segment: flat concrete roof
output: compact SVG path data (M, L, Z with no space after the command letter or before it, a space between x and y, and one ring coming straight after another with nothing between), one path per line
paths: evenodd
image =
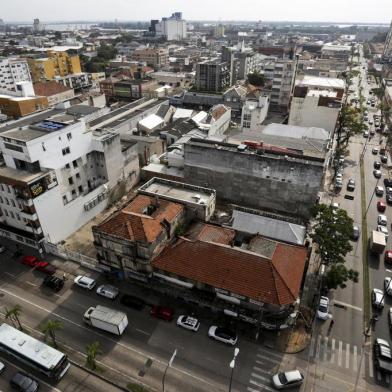
M31 173L27 171L19 170L8 167L0 167L0 179L9 179L13 182L31 183L46 174L45 172L40 171L35 173Z
M47 132L38 130L36 129L26 128L24 129L18 129L7 131L1 134L2 137L6 137L8 138L26 142L39 138L48 134Z

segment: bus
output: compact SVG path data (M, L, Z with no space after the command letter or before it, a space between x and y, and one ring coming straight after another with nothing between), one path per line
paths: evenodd
M24 363L36 370L44 374L49 378L57 380L61 379L70 367L70 364L66 355L59 351L13 327L5 323L0 326L0 351L4 352Z

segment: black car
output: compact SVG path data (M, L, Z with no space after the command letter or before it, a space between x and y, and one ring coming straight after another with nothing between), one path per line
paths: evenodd
M145 305L145 301L137 297L130 295L126 294L122 296L120 300L120 303L126 306L133 308L137 310L141 310L143 309Z
M381 167L381 162L377 161L374 161L374 169L380 169Z
M388 204L392 204L392 195L391 193L387 193L386 196L386 201Z
M388 161L388 159L386 155L382 155L381 154L380 159L382 163L387 163Z
M384 185L387 187L392 187L392 179L385 178L384 181Z
M43 286L48 287L52 289L57 292L61 290L63 288L64 284L64 280L55 276L46 276L42 283Z
M10 384L12 388L22 392L34 392L38 391L39 383L24 373L20 372L17 372L10 381Z

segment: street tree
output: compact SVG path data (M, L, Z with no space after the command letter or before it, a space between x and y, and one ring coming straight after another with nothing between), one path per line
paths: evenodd
M42 326L41 330L45 335L45 341L49 335L51 339L54 347L57 348L56 333L56 332L60 330L64 327L63 326L61 322L57 320L49 320Z
M264 86L265 82L265 80L264 75L259 72L255 71L253 72L248 74L247 77L249 83L256 86Z
M324 204L317 204L313 207L312 212L315 222L312 232L310 235L312 239L317 245L317 252L324 264L329 265L340 263L344 263L346 254L352 250L352 246L350 240L353 234L353 221L351 217L349 217L344 209L335 209L328 205Z
M86 346L86 355L87 353L86 362L86 366L90 368L91 370L95 370L97 369L97 365L96 360L97 355L102 354L102 352L100 349L100 343L97 341L94 342Z
M21 305L17 304L13 306L15 307L8 310L6 307L6 311L5 317L6 321L7 319L11 320L12 323L16 322L18 326L19 330L24 330L20 321L20 317L22 310L22 309Z
M352 269L348 269L344 264L338 263L340 264L335 264L330 266L327 270L326 274L323 278L323 286L328 290L340 288L346 288L346 281L352 281L356 284L358 282L359 272Z

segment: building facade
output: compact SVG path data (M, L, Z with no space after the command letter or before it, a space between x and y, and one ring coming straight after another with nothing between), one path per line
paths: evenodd
M175 12L169 17L162 18L162 20L154 25L155 27L155 35L162 36L166 37L167 41L180 41L186 38L187 34L187 26L186 22L182 17L182 12Z
M26 81L31 82L31 77L28 63L26 59L16 58L0 58L0 89L3 89L11 91L16 91L16 83Z
M217 92L221 92L230 86L230 69L228 63L224 62L219 59L212 60L207 60L203 62L197 63L196 67L195 88L199 91Z
M159 69L168 66L169 62L169 53L168 49L164 48L154 47L147 47L145 48L135 49L131 56L132 60L140 62L145 62L149 66L153 67L155 69Z

